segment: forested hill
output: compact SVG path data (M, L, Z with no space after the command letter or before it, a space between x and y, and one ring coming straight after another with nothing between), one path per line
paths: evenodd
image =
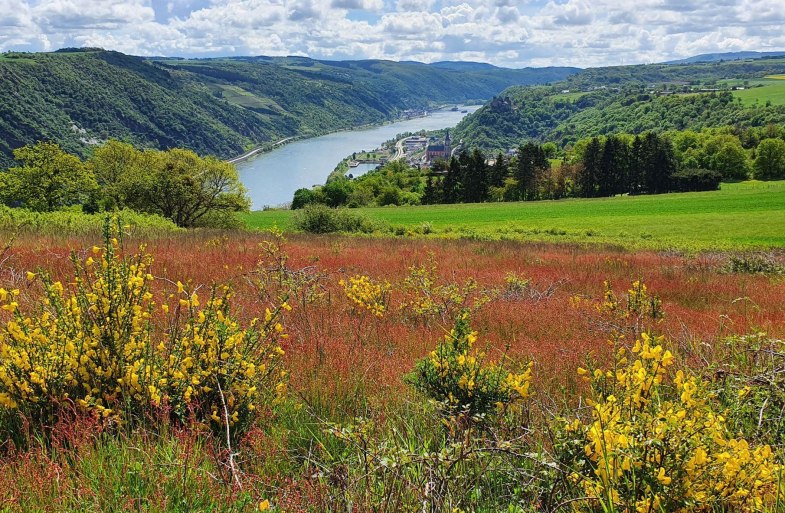
M167 59L146 59L98 49L83 49L44 53L4 53L0 58L0 168L11 164L11 149L44 139L60 143L67 151L84 155L94 143L117 137L142 147L162 148L183 147L225 158L240 153L254 145L294 135L306 135L390 119L402 110L425 107L434 102L456 102L471 99L487 99L513 84L532 84L562 80L578 70L573 68L505 69L488 66L471 66L456 70L456 66L382 61L320 61L296 57L285 58Z
M552 141L565 145L590 136L618 133L638 134L647 131L679 130L731 126L739 128L765 126L771 123L785 123L785 79L765 78L785 73L785 59L762 58L754 60L671 65L665 64L598 68L585 70L563 81L546 86L511 87L456 126L454 135L468 146L489 149L504 149L515 147L527 140Z

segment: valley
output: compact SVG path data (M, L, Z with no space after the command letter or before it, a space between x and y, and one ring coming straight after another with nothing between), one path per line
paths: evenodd
M560 49L569 63L618 51L612 28L592 24L602 16L570 3L455 5L414 15L415 4L359 2L258 4L232 1L197 8L184 1L161 6L96 4L89 12L90 38L136 14L135 42L169 22L143 57L90 47L36 53L13 49L0 57L0 512L429 513L781 513L785 499L785 117L785 59L779 51L712 53L651 64L505 68L467 59L487 55L469 27L494 13L487 31L504 62L524 53L543 63L536 39L558 27L574 40ZM185 56L155 56L179 34L209 31L210 13L218 12L225 31ZM405 43L458 59L367 58L401 51ZM240 56L235 49L262 39L279 44L281 56ZM74 2L49 15L60 31L81 24ZM651 37L631 16L615 18L614 27L634 27L650 51L668 36ZM328 38L332 60L299 56L320 37ZM53 6L42 2L9 18L16 28ZM307 28L288 41L269 29L288 22ZM663 26L678 32L671 8L660 7ZM611 42L579 40L586 25ZM533 26L517 7L545 12ZM229 36L244 27L251 30L242 41ZM546 61L563 62L552 48ZM679 18L694 11L677 6Z

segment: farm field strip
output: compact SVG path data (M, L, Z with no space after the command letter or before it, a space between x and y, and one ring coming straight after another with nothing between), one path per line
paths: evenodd
M744 105L752 105L756 104L765 105L768 101L773 105L781 105L785 104L785 75L772 75L755 82L755 84L761 84L763 87L754 87L742 90L733 91L733 95L741 99Z
M436 235L451 237L482 235L492 238L609 243L627 246L661 248L670 246L687 249L785 247L785 182L744 182L722 185L720 192L682 193L646 196L530 202L439 205L357 209L371 218L387 222L392 226L415 230L428 222ZM245 215L247 226L255 229L290 228L292 211L263 211Z

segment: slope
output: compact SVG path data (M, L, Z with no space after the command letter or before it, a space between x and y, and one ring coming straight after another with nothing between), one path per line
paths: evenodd
M461 70L417 63L398 63L386 61L320 61L297 57L278 58L256 57L213 59L141 58L99 49L70 49L52 53L5 53L0 58L0 158L0 168L11 164L11 149L41 140L52 140L63 145L68 151L86 155L92 145L111 137L126 140L139 146L155 148L185 147L207 154L229 157L266 141L296 135L311 135L342 128L388 120L404 109L425 107L436 102L458 102L470 99L487 99L510 85L538 83L560 80L577 71L572 68L554 68L511 70L493 67Z

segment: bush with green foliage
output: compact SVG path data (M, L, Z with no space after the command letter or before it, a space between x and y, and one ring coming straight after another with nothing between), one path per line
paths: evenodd
M785 179L785 141L778 139L765 139L757 146L757 156L753 165L755 179L762 180L774 180Z
M310 204L317 202L318 195L311 189L305 188L301 188L295 191L290 207L293 210L301 209Z
M41 143L16 150L15 156L24 164L0 175L0 199L10 206L21 206L40 211L49 211L80 203L85 212L94 213L102 209L109 210L128 208L141 212L163 216L182 227L216 227L229 228L241 226L235 213L250 210L250 201L234 166L213 157L200 157L192 151L180 149L139 151L129 144L116 141L111 141L97 149L89 160L83 164L77 157L64 152L54 143Z
M486 354L473 348L477 338L477 333L471 330L468 313L464 311L458 317L453 328L428 356L418 361L414 371L406 378L415 388L436 402L441 412L449 417L463 416L469 419L500 413L531 396L532 367L531 363L521 374L513 373L502 365L487 362Z
M320 234L340 232L350 233L354 232L371 233L383 230L387 227L382 223L371 219L361 213L345 209L333 209L321 204L311 204L295 212L292 218L293 225L295 229L309 233Z
M671 182L674 191L694 192L697 191L710 191L719 189L722 176L719 172L705 169L682 169L671 175Z
M52 212L35 212L24 209L0 206L0 230L13 233L30 233L39 235L72 234L101 234L105 214L87 214L73 210L64 210ZM164 234L169 234L180 229L173 222L158 215L138 213L130 210L122 210L115 212L135 235L154 236Z

